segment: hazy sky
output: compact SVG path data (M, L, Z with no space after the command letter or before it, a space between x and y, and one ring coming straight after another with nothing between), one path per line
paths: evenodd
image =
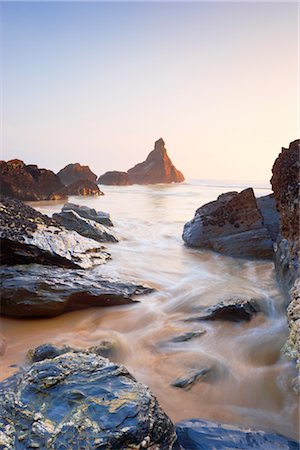
M172 160L187 178L234 180L269 180L273 162L282 147L298 137L297 47L298 43L297 3L179 3L110 3L51 2L35 3L2 3L3 121L3 159L17 158L57 171L69 162L88 164L98 174L114 169L126 170L136 163L144 160L157 138L163 137Z

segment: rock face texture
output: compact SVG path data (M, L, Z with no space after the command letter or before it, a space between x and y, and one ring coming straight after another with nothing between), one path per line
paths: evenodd
M171 421L160 407L155 397L145 385L138 383L125 367L115 364L91 351L78 352L67 349L54 351L53 346L51 352L40 348L38 361L0 384L1 394L1 443L7 450L32 448L53 449L85 449L112 450L133 448L138 449L148 448L154 450L158 449L171 450L176 439L175 429Z
M109 213L98 211L92 208L90 208L84 205L79 205L71 203L67 203L63 206L62 211L74 211L80 216L87 219L93 220L93 221L106 226L112 227L113 225L112 221L111 221Z
M87 180L92 181L90 182L96 183L97 175L92 172L88 166L84 166L78 163L73 163L75 164L70 164L66 166L57 173L57 175L65 186L68 186L78 181Z
M216 450L243 449L247 450L251 449L270 450L298 450L300 445L296 442L274 433L249 429L227 424L222 424L204 420L196 419L179 422L176 426L176 430L179 442L184 449L195 450Z
M37 168L39 167L35 165L26 165L23 161L16 159L7 162L3 161L0 161L0 176L1 192L3 196L10 197L25 201L44 200L48 200L65 198L65 194L61 192L64 186L60 179L50 170Z
M128 173L127 172L115 171L109 171L101 175L98 179L98 183L104 185L117 185L122 186L131 185L133 184L129 177Z
M154 143L154 150L151 151L145 161L136 165L132 168L128 170L129 177L134 184L150 184L180 182L184 182L184 175L174 167L167 153L164 140L161 138Z
M84 309L92 307L103 307L134 303L133 296L142 295L151 293L153 289L141 285L104 278L100 274L89 271L65 269L32 264L27 266L0 267L0 272L2 281L1 292L1 314L19 318L34 317L53 317L69 311Z
M78 180L69 185L64 187L60 192L65 196L98 196L103 195L105 194L101 191L96 183L89 180Z
M155 142L153 150L149 154L145 161L136 165L126 172L121 172L115 171L107 172L103 175L99 177L98 181L100 184L113 185L147 184L172 183L179 183L184 181L184 175L174 166L167 153L164 140L161 138Z
M275 237L273 218L276 217L276 213L268 213L265 206L265 214L268 219L265 225L263 215L257 204L252 188L249 188L239 193L235 192L230 192L220 195L217 200L209 203L201 207L197 210L193 219L189 222L185 224L183 232L183 239L188 246L198 248L205 248L209 249L232 256L263 258L271 258L273 255L273 242L271 234ZM271 202L267 202L269 210L271 208Z
M86 268L105 263L110 256L99 243L81 236L76 232L67 230L48 217L43 215L27 205L18 200L5 199L1 199L0 208L1 229L0 232L1 244L0 248L1 264L13 265L18 264L26 264L35 263L51 265L57 265L61 267L78 268Z

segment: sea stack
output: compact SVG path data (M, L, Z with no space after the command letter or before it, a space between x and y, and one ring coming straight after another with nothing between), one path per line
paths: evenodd
M68 186L80 180L88 180L96 184L97 176L90 170L89 166L84 166L78 163L73 164L69 164L59 171L57 175L65 186Z

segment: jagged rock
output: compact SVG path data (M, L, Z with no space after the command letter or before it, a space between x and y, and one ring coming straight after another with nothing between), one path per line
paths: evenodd
M193 219L189 222L185 224L183 232L183 239L188 246L198 248L205 248L209 249L232 256L244 257L269 258L273 257L273 242L270 233L263 222L263 217L257 205L255 197L251 187L239 193L235 192L230 192L220 195L217 200L209 203L201 207L197 210Z
M136 165L127 172L111 171L106 173L99 177L98 184L115 185L147 184L170 183L176 182L177 183L185 181L182 173L176 169L169 157L166 150L164 140L161 138L155 142L154 149L149 154L145 161Z
M184 182L184 177L182 173L175 168L166 152L165 143L162 138L161 138L154 143L154 150L151 151L145 161L136 165L132 168L128 170L128 174L131 181L135 184L150 184L180 182Z
M199 315L186 319L186 321L196 321L217 320L230 321L235 322L246 321L250 321L254 315L260 311L260 308L256 300L251 299L251 300L232 299L223 301L217 304L204 309Z
M109 450L141 448L171 450L176 439L174 425L160 407L156 399L147 386L136 381L124 366L117 365L89 350L78 352L70 350L55 356L46 351L46 358L34 363L0 384L1 394L1 429L0 440L7 450L32 448L71 449L87 449Z
M99 242L118 242L117 238L112 230L99 223L89 219L83 217L73 210L63 210L59 213L53 214L53 219L59 224L65 227L66 229L75 231L84 237L92 239Z
M279 230L279 215L276 207L276 203L275 198L273 193L269 195L256 198L256 202L259 209L262 215L263 219L263 223L269 232L273 242L276 242L278 236Z
M61 199L67 196L61 192L64 186L60 180L51 170L41 169L36 165L26 165L23 161L16 159L6 162L4 161L0 161L0 173L1 195L26 201Z
M110 256L101 245L93 240L82 237L74 231L69 231L59 225L53 220L18 200L6 199L1 199L0 208L1 229L0 232L1 244L0 248L1 252L1 264L7 264L9 265L35 263L55 265L73 268L78 267L87 268L96 265L103 264Z
M104 195L104 193L100 190L98 186L95 182L88 180L77 180L69 185L64 187L61 191L62 194L66 196L97 196Z
M91 307L103 307L134 303L133 296L151 293L153 289L137 284L104 278L101 274L88 271L63 269L55 267L50 267L33 264L29 266L15 266L11 267L1 266L0 271L2 279L1 314L17 317L47 317L56 316L72 310L85 309Z
M281 435L270 432L240 427L228 424L224 424L198 419L191 419L176 424L176 430L179 444L185 449L192 450L227 450L231 449L248 450L252 449L267 450L298 450L300 445L296 442Z
M101 175L98 179L98 183L104 185L118 185L122 186L131 185L133 184L129 177L128 173L127 172L115 171L109 171Z
M113 224L110 218L109 214L101 211L97 211L84 205L79 205L71 203L67 203L63 206L62 211L74 211L82 217L88 219L89 219L106 226L113 226Z
M173 382L172 381L171 386L187 390L191 389L196 382L204 382L210 380L215 376L214 371L215 373L215 368L213 367L202 367L204 368L195 369L190 371L187 375L177 379Z
M92 181L90 182L96 183L97 175L92 172L88 166L84 166L78 163L69 164L59 171L57 175L65 186L68 186L78 181L87 180Z

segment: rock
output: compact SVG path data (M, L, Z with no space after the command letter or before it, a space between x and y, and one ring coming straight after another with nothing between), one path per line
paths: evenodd
M187 390L191 389L194 384L198 382L207 381L213 378L214 376L214 367L203 367L205 368L195 369L191 371L185 376L177 379L173 382L170 384L174 387L181 388Z
M0 209L1 228L0 232L1 244L0 251L1 263L10 265L36 263L54 265L65 267L73 268L77 267L86 268L105 263L110 256L101 245L93 240L82 237L74 231L69 231L59 225L53 220L18 200L4 199L1 200Z
M60 191L63 195L68 196L97 196L104 195L104 193L100 190L98 186L95 182L88 180L78 180L65 187Z
M64 186L58 177L50 170L37 168L39 167L35 165L26 165L23 161L16 159L7 162L3 161L0 161L0 174L1 194L4 196L14 198L25 201L46 200L58 199L65 198L65 196L61 191Z
M239 193L235 192L230 192L220 195L217 200L209 203L201 207L197 210L193 219L189 222L185 224L183 232L183 239L188 246L198 248L205 248L217 251L231 256L263 258L271 258L273 255L273 242L270 233L264 224L262 215L257 205L255 197L251 187Z
M133 184L129 177L128 173L127 172L115 171L109 171L101 175L98 179L98 183L101 185L118 185L122 186L131 185Z
M167 154L167 151L165 147L165 143L162 138L161 138L154 143L154 150L151 151L145 161L136 165L132 168L128 170L128 174L131 181L135 184L146 184L169 183L175 182L177 183L185 181L182 173L176 169L172 162Z
M206 332L206 330L199 330L197 331L193 331L187 332L183 334L176 336L170 339L170 342L177 343L185 342L200 336L204 335Z
M29 266L15 266L11 267L1 266L0 271L2 279L1 314L21 318L28 317L50 317L59 315L69 311L84 309L92 307L103 307L135 303L131 296L141 295L151 293L153 289L140 285L104 278L98 272L77 270L71 270L34 264Z
M196 321L217 320L230 321L235 322L246 321L250 321L254 315L260 311L260 308L256 300L252 300L231 299L223 301L215 305L209 307L203 310L200 315L186 319L186 321Z
M84 205L79 205L71 203L67 203L63 206L62 211L74 211L82 217L88 219L89 219L106 226L113 226L113 224L110 218L109 214L101 211L97 211Z
M84 237L92 239L99 242L118 242L117 238L112 230L99 223L81 216L76 212L72 210L63 210L58 214L53 214L53 219L59 224L65 227L66 229L75 231Z
M136 381L124 366L118 365L88 350L79 352L71 351L56 356L46 351L46 358L32 364L0 384L1 394L1 441L7 450L32 448L71 449L143 449L141 448L171 450L176 439L174 426L162 409L148 387Z
M113 185L150 184L167 183L177 183L185 181L182 173L176 169L169 157L166 150L164 140L161 138L154 143L154 150L151 151L145 161L136 165L126 172L112 171L106 173L99 177L98 184Z
M279 216L278 212L276 208L276 203L275 198L273 193L269 195L256 198L257 207L260 211L262 215L263 221L264 226L266 227L270 234L272 241L276 242L278 236L279 230Z
M240 427L228 424L224 424L198 419L191 419L176 424L176 430L179 444L185 449L192 450L216 450L243 449L248 450L252 449L269 450L298 450L300 445L296 442L281 435L269 432Z
M88 180L95 184L97 179L97 175L92 172L88 166L84 166L78 163L69 164L59 171L57 175L65 186L68 186L78 181Z

